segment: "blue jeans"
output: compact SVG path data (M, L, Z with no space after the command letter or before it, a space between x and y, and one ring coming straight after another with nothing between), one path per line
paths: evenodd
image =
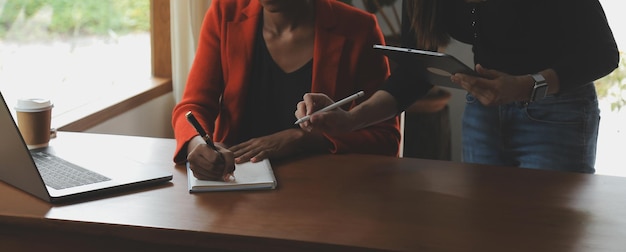
M513 103L499 106L487 107L482 105L476 98L469 94L466 96L467 102L463 118L462 138L463 152L463 162L473 163L522 167L527 168L587 173L594 173L596 151L599 123L600 118L597 97L594 84L589 84L566 93L547 96L545 99L528 104L524 103Z

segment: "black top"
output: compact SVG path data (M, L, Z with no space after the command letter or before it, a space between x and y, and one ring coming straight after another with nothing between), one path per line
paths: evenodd
M296 104L301 100L304 94L311 91L313 59L307 63L296 71L289 73L284 72L274 61L269 52L262 34L262 29L258 29L252 61L251 80L249 92L242 97L246 99L246 104L242 119L242 128L241 135L238 136L237 143L241 143L250 139L267 135L291 128L299 128L299 125L294 125L295 119L294 112L296 108Z
M600 3L596 0L490 0L476 4L467 3L463 0L446 0L443 12L446 28L451 37L459 41L472 45L475 63L493 69L514 75L532 74L548 68L554 69L559 76L561 93L592 82L608 74L617 67L620 54ZM399 112L403 111L417 99L425 95L432 86L415 70L420 66L401 64L393 70L392 75L382 88L394 96L399 104ZM402 47L415 47L416 41L410 27L407 13L403 10L402 27Z

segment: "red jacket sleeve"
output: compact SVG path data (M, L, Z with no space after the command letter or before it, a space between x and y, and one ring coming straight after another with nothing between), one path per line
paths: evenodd
M213 1L205 16L201 30L199 41L194 60L190 70L181 101L175 106L172 115L172 124L177 144L174 159L175 163L182 163L186 162L186 145L194 136L198 135L194 128L187 122L185 115L188 111L192 111L200 123L209 134L213 134L215 127L214 123L217 118L219 111L219 101L224 85L221 65L220 61L221 57L220 42L221 30L220 21L222 12L218 6L221 1Z

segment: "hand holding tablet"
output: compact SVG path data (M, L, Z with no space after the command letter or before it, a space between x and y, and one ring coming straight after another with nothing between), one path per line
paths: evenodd
M462 73L472 75L477 75L477 73L471 68L453 56L448 54L430 51L382 45L374 45L373 48L380 51L391 59L397 62L416 62L426 68L427 78L431 85L435 85L459 89L463 88L459 85L453 83L450 79L451 76L457 73Z

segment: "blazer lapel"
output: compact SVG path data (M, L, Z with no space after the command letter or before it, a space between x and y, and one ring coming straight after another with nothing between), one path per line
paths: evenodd
M334 33L333 29L337 24L338 21L329 1L316 1L316 7L317 11L315 36L312 92L322 92L333 98L337 95L336 85L342 52L346 38L343 35Z
M225 91L231 90L237 94L233 94L233 97L238 97L242 90L245 91L250 77L248 72L241 73L241 69L250 69L253 54L256 31L260 19L261 5L256 1L251 1L242 11L242 15L236 19L227 24L228 29L227 36L229 37L224 40L228 45L222 45L226 50L228 62L226 68L229 72L224 75L225 78L242 78L237 81L230 80L229 83L236 83L241 86L237 88L227 89Z

